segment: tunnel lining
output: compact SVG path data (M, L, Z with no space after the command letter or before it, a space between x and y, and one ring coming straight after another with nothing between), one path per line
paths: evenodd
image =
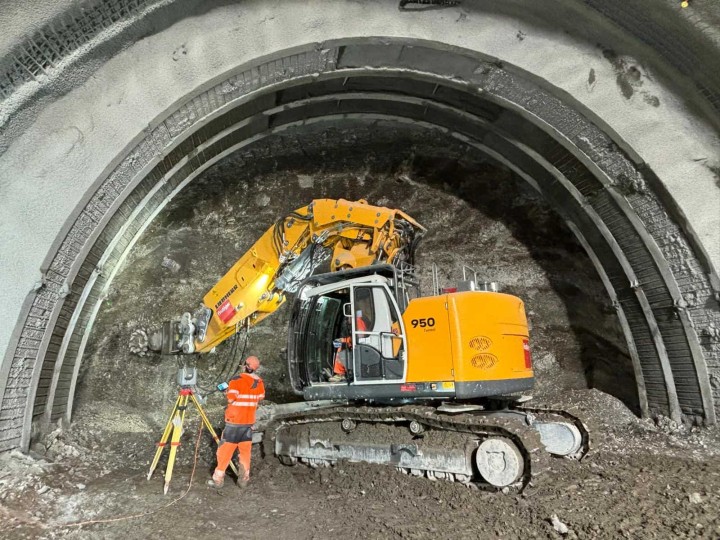
M175 152L169 152L167 146L168 141L172 140L173 136L164 121L155 123L157 127L151 131L150 136L142 140L138 147L146 146L142 150L129 152L130 156L122 160L118 158L118 170L128 159L135 160L141 160L141 158L150 158L144 160L145 164L143 168L146 170L150 180L156 183L161 180L169 171L169 167L178 165L178 163L172 163L172 159L175 159ZM84 290L84 286L88 281L93 273L93 265L88 258L88 264L74 265L70 263L71 267L77 268L77 275L73 284L73 291L63 300L61 300L64 316L61 316L60 310L56 308L55 312L61 322L56 325L54 336L48 339L44 338L46 342L46 348L54 354L59 353L59 348L64 340L61 336L69 328L74 309L80 296L77 291L81 286ZM191 123L192 128L195 132L185 138L184 141L180 142L176 148L181 151L186 149L182 147L183 143L191 148L195 145L195 138L200 131L207 124L208 114L199 114L199 110L195 117L195 123ZM58 289L62 287L67 277L72 275L72 268L65 274L58 272L55 263L58 258L54 258L53 264L49 265L48 276L48 282L52 282ZM99 260L104 256L104 251L108 246L110 241L106 238L100 238L99 241L94 243L88 250L88 254L92 254L92 259ZM130 215L128 211L119 206L117 212L112 214L106 213L97 220L96 226L104 220L107 222L107 226L109 231L111 221L120 216L121 220L126 220ZM335 60L327 52L315 53L315 55L322 54L328 55L325 59L321 58L319 62L312 63L314 68L319 64L323 64L327 71L332 71L336 70ZM47 375L49 370L52 374L56 372L55 367L52 361L46 365L44 370L40 369L35 370L33 377L34 380L38 380L43 379L43 370L45 374L44 380L47 382ZM488 65L476 59L475 62L483 65L482 70L486 68L495 75L506 76L510 76L507 71L493 64ZM160 154L168 152L168 158L172 155L171 162L167 163L160 161L155 165L161 168L156 171L148 171L156 155ZM109 186L104 184L100 187L96 193L104 191L106 194L115 195L114 202L121 196L122 189L113 189L111 181ZM66 350L69 350L71 346L74 348L79 346L82 339L77 332L73 332L68 338ZM125 206L129 205L138 207L141 201L141 197L133 191L123 203ZM531 107L532 103L525 100L519 100L514 105L520 110L525 109L528 116L534 116ZM713 415L711 403L709 409L706 407L708 398L709 384L707 385L703 403L704 409L702 412L706 415L706 420ZM26 433L29 429L28 425L29 423L28 418L37 417L37 414L32 415L32 407L26 407L26 421L24 422ZM447 74L430 73L425 75L438 77L438 81L448 85ZM60 382L69 382L71 386L74 383L74 376L70 374L70 381L65 381L60 377L60 373L58 370L57 381L54 387L58 388ZM40 401L34 400L36 408L35 413L44 411L45 408ZM198 104L192 106L204 107L203 103L196 103L203 100L197 97L188 104L183 107L187 107L191 104ZM141 208L139 214L142 218L147 219L151 213L145 208ZM201 160L195 155L187 161L196 165L200 164ZM525 83L524 91L529 89L534 92L538 92L537 88L530 87L528 81L520 81ZM179 110L168 115L168 119L172 119L173 117L178 115L182 116L187 113L180 113ZM118 247L123 247L127 245L127 241L121 238L118 242ZM497 80L491 80L490 83L495 85L491 90L498 92ZM48 401L48 407L56 405L55 400ZM108 264L117 262L108 257ZM301 55L296 54L289 58L297 58ZM443 49L443 54L453 54ZM144 173L136 172L135 178ZM631 165L625 164L629 167L628 172L631 172ZM58 407L54 407L55 413L58 413ZM454 72L453 76L457 79L459 77ZM272 85L264 84L265 89ZM487 96L488 89L486 87L485 92L485 96ZM111 174L107 180L113 180ZM100 235L99 231L95 230L95 234ZM65 244L60 245L60 252ZM42 394L39 393L37 397L42 398ZM280 64L281 66L283 62L287 63L288 61L283 60ZM470 81L475 85L478 81ZM607 160L609 156L601 156ZM311 57L313 53L306 52ZM174 135L176 136L183 131L182 130ZM27 434L24 439L27 443ZM515 84L518 82L513 80L512 83ZM58 343L58 337L60 337L60 343ZM596 159L601 157L595 155ZM54 353L52 350L53 346L55 349ZM216 88L221 85L217 85L213 88ZM692 336L688 337L691 341ZM558 164L564 165L562 162ZM640 174L639 178L643 178ZM83 218L81 216L78 221ZM701 385L703 381L699 381ZM198 120L201 118L205 120Z
M269 110L268 114L275 112L275 113L280 114L283 112L288 112L288 109L284 109L282 106ZM289 111L292 119L293 113L297 114L300 116L308 115L303 110L302 114L297 112L294 105ZM648 306L644 306L643 310L648 317L652 318L652 315ZM672 380L670 376L666 373L665 379L666 385L672 385ZM656 339L656 344L659 348L663 348L662 342ZM667 361L666 356L663 360L667 371ZM313 103L317 101L318 97L315 95L315 97L311 99ZM659 333L653 332L650 334L656 335ZM298 102L294 102L294 104L298 104ZM317 94L316 92L313 94Z

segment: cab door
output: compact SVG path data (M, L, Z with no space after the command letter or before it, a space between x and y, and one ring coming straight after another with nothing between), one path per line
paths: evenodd
M395 300L386 285L358 285L352 287L351 303L352 311L353 372L356 383L396 383L405 381L407 369L406 355L407 345L401 316Z

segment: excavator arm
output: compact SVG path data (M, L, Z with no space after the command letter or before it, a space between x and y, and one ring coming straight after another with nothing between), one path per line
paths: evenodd
M203 303L194 314L184 313L180 318L164 323L162 330L149 336L142 331L131 338L131 351L140 354L148 350L172 354L206 353L244 327L253 326L277 310L286 301L286 295L296 292L299 285L321 264L329 258L331 271L362 267L377 263L390 263L396 266L412 265L415 248L425 229L411 217L399 210L369 205L365 200L354 201L326 199L318 199L280 219L262 235L203 298Z

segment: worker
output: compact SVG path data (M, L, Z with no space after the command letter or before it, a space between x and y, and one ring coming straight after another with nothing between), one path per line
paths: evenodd
M238 487L245 487L249 479L252 444L253 425L255 421L257 405L265 398L265 392L263 380L256 373L260 365L259 359L255 356L249 356L246 360L241 374L231 379L225 392L227 399L227 406L225 410L225 425L217 451L217 466L208 484L218 488L222 487L224 483L225 472L236 449L238 450L240 466L238 470Z
M352 334L350 321L349 317L344 319L341 328L341 337L333 341L333 345L335 352L333 367L333 375L328 381L333 383L346 381L347 375L347 367L351 359L352 339ZM367 327L362 317L362 311L356 313L356 331L367 330Z
M333 367L333 375L328 381L332 383L343 382L347 380L347 368L351 360L352 338L352 333L349 317L344 319L341 328L341 337L333 341L333 345L335 352ZM365 315L372 312L372 301L370 298L370 290L362 288L356 292L356 306L360 308L356 310L355 325L355 331L358 338L358 343L362 343L362 339L367 338L367 334L360 333L368 331L370 326L369 318Z

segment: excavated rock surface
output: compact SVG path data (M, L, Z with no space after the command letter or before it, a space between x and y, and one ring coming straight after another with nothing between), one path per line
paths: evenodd
M128 258L95 322L82 367L73 422L36 436L31 455L0 455L0 537L19 538L227 537L352 538L615 538L718 537L720 531L716 508L720 500L719 431L691 430L661 418L658 424L634 417L637 401L631 367L613 310L587 256L564 225L527 186L472 151L453 142L406 135L322 133L310 148L285 148L281 162L272 150L252 149L231 156L179 195L153 223ZM417 257L424 286L429 286L431 262L438 263L444 284L459 280L463 262L479 270L479 279L498 281L505 290L526 300L537 379L536 401L570 408L587 422L592 432L592 451L582 463L559 459L521 495L477 492L461 485L404 476L389 468L344 463L331 469L288 468L256 452L251 486L241 493L230 482L220 493L203 485L214 464L214 446L206 433L200 444L194 483L182 500L149 516L73 529L67 523L138 514L157 509L184 493L192 471L198 420L195 411L189 411L169 496L162 496L164 457L151 482L146 480L147 469L176 392L174 360L131 356L126 347L131 331L194 308L208 289L277 217L318 197L358 199L405 210L430 229ZM270 400L292 400L282 355L287 327L287 309L283 309L254 329L245 352L260 355ZM231 347L228 343L198 361L203 387L227 376L234 366L225 361ZM221 399L209 396L208 413L213 422L221 423ZM323 149L332 140L332 166ZM613 393L622 401L589 386ZM282 138L267 144L283 146Z
M195 308L207 291L277 218L315 198L367 199L370 203L403 209L429 229L417 255L424 290L430 290L432 262L438 265L443 285L461 280L463 263L477 269L479 281L498 281L503 291L520 296L526 303L539 390L543 387L573 389L595 386L618 396L633 408L638 408L632 369L614 311L587 256L559 217L553 214L531 188L507 171L487 162L477 152L450 140L427 141L428 133L321 132L304 148L283 147L284 158L277 158L283 139L266 141L264 146L231 156L183 191L155 220L133 250L117 278L95 322L80 374L77 402L125 400L132 395L132 403L149 411L166 408L174 398L175 362L152 357L139 358L128 354L129 335L134 328L153 326L167 318ZM287 305L253 329L245 353L260 356L271 400L295 399L288 384L282 350L286 343ZM201 384L207 387L233 370L226 360L232 345L226 341L215 354L200 358ZM324 147L332 145L332 164Z

